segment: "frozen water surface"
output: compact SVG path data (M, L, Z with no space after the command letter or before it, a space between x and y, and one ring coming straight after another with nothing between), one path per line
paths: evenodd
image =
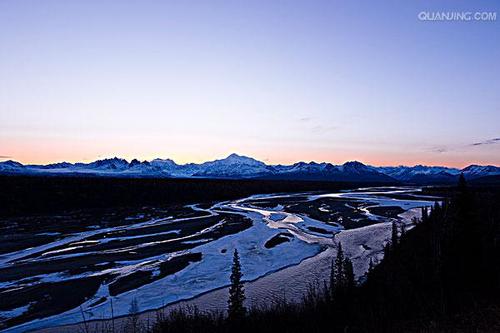
M338 241L346 245L346 252L352 259L357 277L361 276L366 269L369 258L380 259L381 251L389 233L391 219L370 213L367 208L376 206L385 207L400 207L406 212L400 215L400 220L408 221L414 216L418 216L418 208L433 205L435 198L420 197L415 188L368 188L336 193L317 194L257 195L244 199L219 203L205 210L194 205L188 207L216 216L221 213L243 216L253 221L251 227L239 232L216 239L207 237L191 240L194 235L202 235L224 225L224 220L193 235L181 237L183 243L193 245L192 249L152 256L141 260L117 261L116 267L70 276L60 273L43 274L35 283L80 278L85 276L113 273L119 276L125 276L138 271L151 271L155 277L159 274L159 264L171 257L189 253L202 253L201 261L191 263L184 269L127 292L110 297L108 284L103 283L94 295L79 307L50 317L35 320L10 328L5 332L17 332L74 323L82 321L82 310L87 320L107 318L111 316L110 300L112 299L115 316L127 315L132 299L137 299L140 310L157 309L169 304L203 295L194 299L203 300L196 304L209 309L224 307L226 299L220 295L214 298L228 284L234 248L239 250L245 282L248 281L248 302L265 301L280 294L292 300L299 299L307 287L304 281L323 278L329 268L328 263ZM252 204L261 200L277 200L293 198L309 202L323 198L330 198L365 203L359 211L377 224L345 231L341 225L332 225L312 218L304 214L286 212L286 204L280 203L271 208L258 207ZM20 260L41 260L36 256L31 259L22 259L39 253L41 257L52 255L51 259L80 254L68 254L64 253L89 243L88 237L115 231L138 229L147 226L157 226L175 222L196 220L201 217L175 219L175 216L120 227L95 229L32 248L0 255L0 266L7 267ZM263 245L271 238L285 231L294 236L290 240L268 249ZM29 308L25 306L0 312L0 316L6 318L19 316ZM96 241L106 243L115 240L130 240L141 236L121 236L113 238L103 238ZM14 288L26 282L20 280L0 283L2 288ZM154 235L176 236L180 230L158 232ZM388 196L394 194L412 194L407 200ZM132 249L138 251L146 244L139 244ZM322 212L329 212L324 207L318 205Z

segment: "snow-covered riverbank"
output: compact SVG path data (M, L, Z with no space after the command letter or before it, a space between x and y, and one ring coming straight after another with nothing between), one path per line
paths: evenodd
M256 207L248 203L252 200L269 198L272 196L256 196L248 199L221 203L208 210L212 213L222 212L242 215L253 220L253 226L241 232L198 246L194 250L203 254L203 260L190 265L182 271L113 298L113 307L115 318L126 315L132 300L136 298L142 311L141 317L145 322L153 320L156 315L156 309L161 308L166 311L183 306L196 306L201 310L225 310L227 295L226 287L228 280L232 250L237 247L241 254L244 277L249 282L245 283L248 306L255 306L270 303L284 298L288 301L299 301L311 283L321 283L328 278L332 257L335 252L335 242L342 242L346 254L352 259L356 275L361 276L366 271L370 257L377 261L381 259L383 247L390 236L391 219L377 216L378 223L355 229L345 230L333 224L326 224L303 215L284 211L282 207L266 208ZM7 330L7 332L17 332L59 326L53 329L42 329L48 332L73 332L77 326L70 324L82 321L83 316L90 321L89 325L109 325L110 321L100 319L111 318L111 304L107 301L92 307L91 305L96 299L109 296L107 289L103 284L97 295L78 308L56 316L38 320ZM376 205L401 207L407 211L401 215L403 223L409 223L413 216L418 215L419 207L431 205L432 201L415 199L409 200L396 199L383 196L394 191L399 194L401 189L379 191L367 190L363 192L335 194L329 195L339 198L353 198ZM263 244L272 237L285 230L295 236L289 241L269 249L264 249ZM114 320L114 325L122 325L127 319L119 318ZM322 234L311 230L320 227L330 234ZM314 200L318 196L307 196L306 200ZM330 233L337 233L333 239ZM289 195L280 197L287 198L293 197Z
M328 281L331 261L335 258L336 248L333 244L314 256L304 260L297 265L293 265L269 274L256 280L245 283L245 291L247 299L247 306L253 306L268 305L284 299L289 302L300 301L312 283L322 285L323 281ZM341 242L347 256L352 259L355 273L358 278L362 276L368 268L370 257L375 261L382 259L383 255L383 247L390 238L391 232L391 223L384 222L362 228L343 231L335 236L335 242ZM158 310L164 313L181 308L196 307L203 311L225 311L227 304L228 287L223 287L186 300L179 301L156 310L145 311L139 315L140 321L145 325L154 323ZM110 320L100 320L87 323L89 329L99 331L106 327L113 325L118 331L125 326L130 318L126 316L114 319L114 323ZM83 324L78 324L43 329L36 332L46 333L70 333L83 328ZM401 222L407 224L411 229L411 218L420 216L420 209L415 208L400 215L402 219Z

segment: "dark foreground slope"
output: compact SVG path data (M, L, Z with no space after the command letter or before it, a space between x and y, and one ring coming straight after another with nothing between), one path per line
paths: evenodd
M360 286L336 291L332 297L327 282L324 287L312 291L301 304L293 305L283 302L267 309L252 309L243 319L232 321L226 319L220 314L202 314L195 312L177 312L162 318L153 330L158 333L175 332L400 332L500 332L500 223L500 189L492 187L486 188L461 188L453 190L453 200L424 213L422 220L410 231L394 237L391 245L387 246L385 259L368 273L366 283Z
M146 206L196 203L239 198L260 193L291 192L326 190L333 191L344 189L355 188L361 186L376 186L382 184L374 182L331 182L276 180L189 179L141 178L72 177L7 176L0 176L0 216L12 216L16 215L57 213L62 211L91 208L136 207Z

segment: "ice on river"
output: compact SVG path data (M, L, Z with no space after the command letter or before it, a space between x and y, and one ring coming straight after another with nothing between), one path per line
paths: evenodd
M188 252L202 252L202 260L191 264L183 270L128 292L112 297L115 316L127 315L132 300L136 299L140 310L157 309L167 304L191 298L228 285L234 248L238 250L240 254L244 280L257 285L262 285L261 281L265 280L270 291L269 281L280 282L276 280L285 275L282 272L303 272L299 268L309 264L317 268L316 260L327 260L334 248L333 233L337 241L342 240L349 244L346 253L352 257L357 275L361 275L366 268L368 256L377 254L382 247L388 229L373 226L345 231L341 227L328 224L308 217L302 214L292 214L284 211L284 207L279 205L271 209L265 209L253 206L245 201L283 197L287 195L259 195L245 199L229 202L222 202L207 210L212 215L222 212L243 215L252 220L254 225L243 231L201 244ZM110 297L107 285L102 285L94 297L86 301L82 306L58 315L29 322L6 330L6 332L20 332L47 327L76 323L82 321L82 310L86 320L98 319L111 317ZM325 197L330 197L360 200L375 206L397 206L409 211L419 207L432 205L433 201L415 199L405 200L386 197L386 193L405 193L405 190L395 189L391 192L368 189L364 191L347 192L307 196L306 200ZM269 249L264 247L265 243L284 229L294 236L291 240ZM28 253L51 248L48 246L43 246L30 250L25 253L19 252L2 258L0 264L7 264L10 260L17 259ZM99 231L93 231L61 241L67 243L81 240ZM104 297L106 301L93 306L97 300ZM314 230L321 229L328 234L311 231L310 226ZM18 313L25 309L16 309L13 313ZM131 263L131 268L142 263ZM153 258L144 259L144 264ZM258 289L253 289L253 293L259 293ZM55 273L52 278L59 277Z

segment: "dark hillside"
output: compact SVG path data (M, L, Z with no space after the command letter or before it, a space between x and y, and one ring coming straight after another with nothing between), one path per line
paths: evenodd
M220 179L176 179L154 178L116 178L94 177L62 177L0 176L0 216L56 213L69 210L90 208L136 207L152 205L186 204L238 198L261 193L313 191L324 190L334 191L362 186L375 186L381 183L297 181L283 180L242 180Z
M224 319L221 315L179 312L163 318L153 331L158 333L173 332L196 332L202 328L206 332L342 332L500 332L500 187L481 188L461 186L444 189L453 197L441 206L436 205L432 210L423 212L423 218L412 230L395 232L391 243L386 247L384 260L368 272L366 283L352 289L347 282L339 286L337 273L333 274L334 288L325 283L325 288L312 289L301 304L294 305L283 303L264 309L252 309L246 317L236 322Z
M499 186L500 184L500 175L493 175L491 176L487 176L481 177L474 179L471 181L470 182L471 185L483 185L481 186L494 185Z

